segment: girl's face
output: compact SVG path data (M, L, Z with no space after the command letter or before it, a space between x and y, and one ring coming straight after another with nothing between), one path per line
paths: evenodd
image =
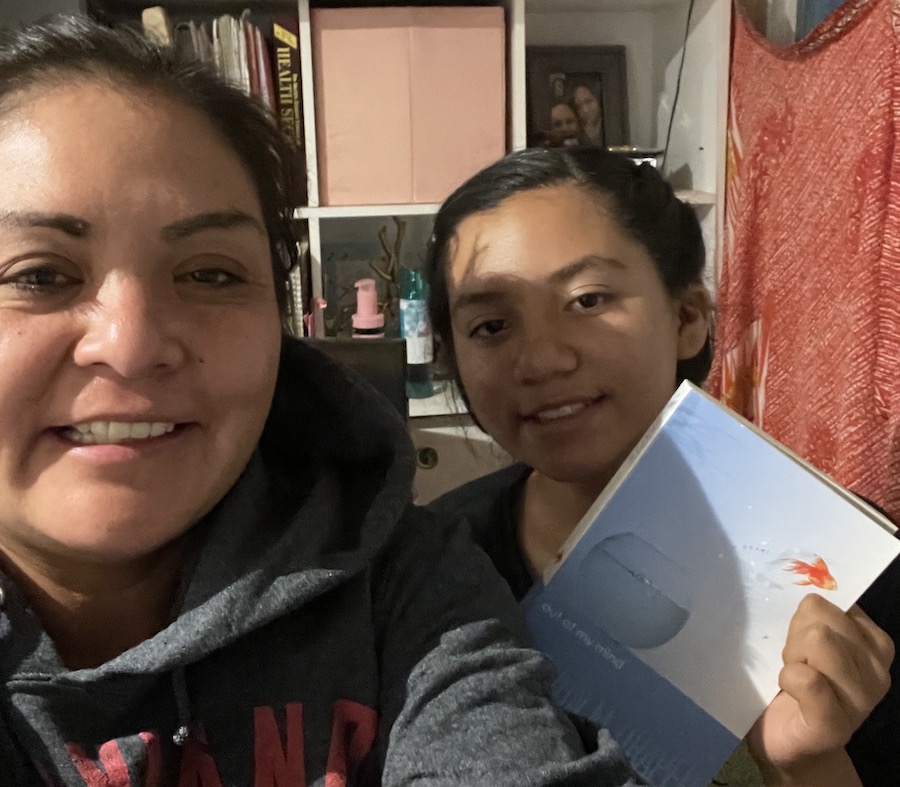
M483 428L514 457L554 480L595 486L605 484L674 392L677 360L697 355L707 338L709 300L700 284L676 298L669 295L646 249L623 232L599 199L570 184L517 193L492 210L473 215L461 223L449 257L448 278L452 329L460 375L473 411Z
M579 123L577 115L571 107L564 103L560 103L552 107L551 112L550 123L551 131L564 138L577 135L579 128Z
M160 95L86 81L22 94L0 120L0 470L0 550L17 563L63 557L103 561L145 556L182 534L223 496L247 463L266 419L278 369L280 331L267 238L254 185L247 171L203 116Z
M600 106L597 99L591 90L583 86L579 86L574 92L573 97L573 101L575 105L580 119L583 124L588 126L592 126L598 124L600 113Z

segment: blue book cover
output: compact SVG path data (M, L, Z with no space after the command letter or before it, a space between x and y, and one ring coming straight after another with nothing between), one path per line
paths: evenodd
M610 730L637 769L656 787L706 787L777 692L782 650L792 616L804 594L818 592L846 611L900 551L889 521L767 435L688 382L683 384L567 541L558 559L522 603L537 646L548 655L558 671L554 689L561 706Z

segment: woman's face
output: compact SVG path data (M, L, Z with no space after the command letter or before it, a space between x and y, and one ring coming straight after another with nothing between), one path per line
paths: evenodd
M0 549L14 560L72 557L103 561L145 556L183 533L222 497L245 467L267 417L278 367L280 331L267 238L253 182L241 163L200 113L156 94L86 81L22 94L0 119L0 466Z
M599 122L600 112L600 106L597 99L591 90L584 86L580 86L573 92L573 100L579 117L582 123L586 126L594 126Z
M473 411L483 428L515 458L558 481L593 485L605 484L663 407L675 388L677 359L695 356L706 339L708 300L699 284L677 299L669 295L646 249L622 232L601 201L575 186L565 185L518 193L491 210L471 216L461 223L451 252L448 273L452 328L460 375Z

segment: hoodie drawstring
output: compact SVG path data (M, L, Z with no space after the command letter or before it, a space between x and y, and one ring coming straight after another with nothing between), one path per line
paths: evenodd
M173 742L179 747L184 745L190 736L191 719L189 698L184 667L178 667L171 673L178 720L179 725L172 737Z

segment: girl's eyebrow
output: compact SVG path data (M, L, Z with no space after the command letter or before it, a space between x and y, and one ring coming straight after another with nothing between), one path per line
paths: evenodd
M563 283L576 276L587 271L598 271L613 268L619 270L624 270L628 267L618 259L597 255L587 255L553 272L547 279L548 283L557 284Z
M626 270L628 266L618 259L596 255L587 255L555 271L547 277L546 281L550 284L555 285L563 284L575 277L587 271L605 271L611 268L617 270ZM509 296L500 289L475 289L462 293L452 302L451 315L471 306L488 305L493 304L506 300ZM517 277L509 274L490 278L514 281ZM468 274L463 277L463 281L469 278Z
M450 315L454 315L467 307L494 303L503 300L504 296L500 292L487 290L477 291L465 292L460 295L454 300Z
M16 229L21 228L47 228L60 231L72 237L81 238L89 236L91 231L90 222L70 214L55 212L25 211L2 211L0 215L0 226Z

